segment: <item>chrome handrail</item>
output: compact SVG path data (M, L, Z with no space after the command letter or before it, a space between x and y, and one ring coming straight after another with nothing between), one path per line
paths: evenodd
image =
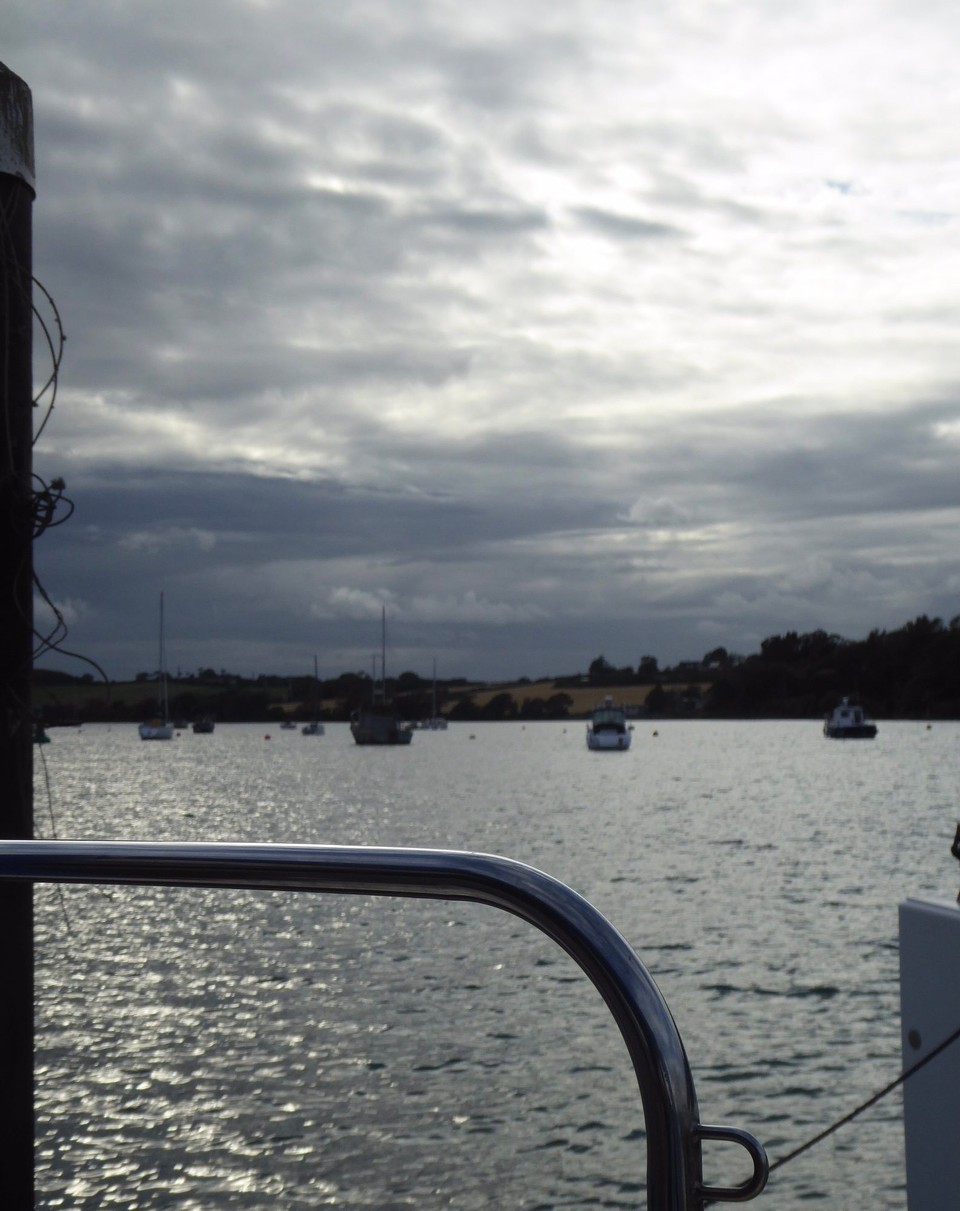
M647 1199L651 1211L698 1211L710 1202L747 1201L761 1192L767 1180L768 1162L763 1146L745 1130L701 1125L691 1071L675 1022L655 982L625 940L596 908L565 884L530 866L502 857L457 851L273 844L165 843L122 841L0 841L0 881L129 884L326 892L472 901L504 909L542 930L574 959L598 989L617 1022L631 1058L641 1093L647 1138ZM703 1139L737 1142L750 1154L754 1173L741 1186L715 1187L703 1183L701 1145Z

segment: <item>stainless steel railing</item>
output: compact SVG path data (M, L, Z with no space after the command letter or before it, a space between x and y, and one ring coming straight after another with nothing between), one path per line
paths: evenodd
M768 1163L763 1147L751 1134L736 1128L701 1124L692 1075L674 1020L653 979L625 940L591 904L564 884L529 866L500 857L454 851L296 845L160 843L116 841L0 841L0 881L129 884L283 890L462 900L495 906L528 921L556 941L579 965L600 992L618 1024L634 1066L643 1105L647 1138L647 1200L652 1211L698 1211L709 1203L745 1201L758 1195L767 1181ZM716 1187L703 1183L701 1144L705 1140L734 1142L747 1150L752 1166L752 1175L740 1186Z

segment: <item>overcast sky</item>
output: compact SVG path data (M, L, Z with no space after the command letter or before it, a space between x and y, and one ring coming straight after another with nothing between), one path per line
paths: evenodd
M960 615L960 349L957 336L960 281L960 6L940 0L670 0L487 0L480 6L445 0L70 0L14 0L4 8L2 60L32 88L36 137L35 274L56 301L67 337L55 409L34 454L39 474L64 477L76 514L36 543L36 570L71 627L66 643L119 678L156 667L158 599L165 592L169 665L253 673L370 670L387 605L389 671L491 679L583 671L599 653L617 665L695 658L717 646L748 655L771 633L822 628L856 640L924 614ZM84 665L53 655L41 663L82 674ZM38 341L37 384L50 368Z

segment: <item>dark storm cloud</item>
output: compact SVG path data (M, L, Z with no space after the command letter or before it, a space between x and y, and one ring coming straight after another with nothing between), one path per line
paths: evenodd
M956 469L956 450L936 432L957 413L944 403L876 420L877 432L865 452L858 427L840 423L816 451L795 449L804 429L801 415L774 425L757 417L702 428L697 442L651 441L631 474L608 452L585 453L577 441L482 439L463 449L462 495L430 486L456 480L448 446L419 447L421 492L362 492L334 481L313 484L217 475L146 475L83 487L73 541L48 536L50 567L85 599L101 578L113 575L116 589L103 623L143 608L143 586L164 584L179 602L181 649L204 661L193 632L206 616L218 617L217 644L234 647L255 615L263 628L272 614L278 646L287 635L336 632L344 649L368 647L369 609L359 609L353 625L330 619L330 598L346 568L368 594L394 602L409 634L418 628L411 603L428 588L422 572L443 577L449 608L475 590L490 590L492 565L509 574L539 620L510 624L517 636L547 623L560 628L555 597L569 581L569 554L576 552L579 591L563 612L580 619L595 606L583 584L602 584L610 622L620 614L635 643L666 632L667 618L687 617L694 645L705 613L783 610L784 628L806 618L813 629L824 598L856 585L860 602L869 591L890 593L890 571L867 517L876 512L887 548L910 539L906 517L952 507L948 484ZM958 564L944 555L913 587L936 599ZM886 496L877 478L878 458L897 445L907 456ZM630 589L647 585L643 625L628 621ZM744 515L763 519L718 542L702 532L737 523ZM296 567L317 586L304 596L287 578ZM626 517L633 485L645 490L632 515ZM619 527L620 538L613 553L605 541ZM412 446L396 454L413 460L418 450ZM930 460L940 462L938 477L930 478Z
M661 443L653 435L653 457L642 458L641 474L663 484L672 480L684 483L688 498L698 498L697 479L726 516L780 516L784 521L841 518L877 513L900 513L955 508L957 476L960 472L960 442L942 435L945 426L956 425L960 416L960 387L955 401L913 404L898 410L865 409L854 414L824 415L811 422L809 406L782 401L723 417L694 418L682 439L673 434Z

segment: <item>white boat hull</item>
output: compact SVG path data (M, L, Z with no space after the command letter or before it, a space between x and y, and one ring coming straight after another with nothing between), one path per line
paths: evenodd
M621 732L606 730L595 731L591 728L587 728L587 744L589 749L596 751L624 751L630 748L631 735L629 731Z
M868 719L860 706L851 703L845 696L838 707L825 719L823 730L825 737L836 739L873 739L877 734L877 726Z
M612 697L608 695L592 713L587 729L587 744L589 749L595 751L626 751L630 747L631 731L627 724L625 708L614 704Z
M875 724L868 723L858 726L833 726L825 724L824 733L827 737L835 739L872 739L876 737L878 730Z

